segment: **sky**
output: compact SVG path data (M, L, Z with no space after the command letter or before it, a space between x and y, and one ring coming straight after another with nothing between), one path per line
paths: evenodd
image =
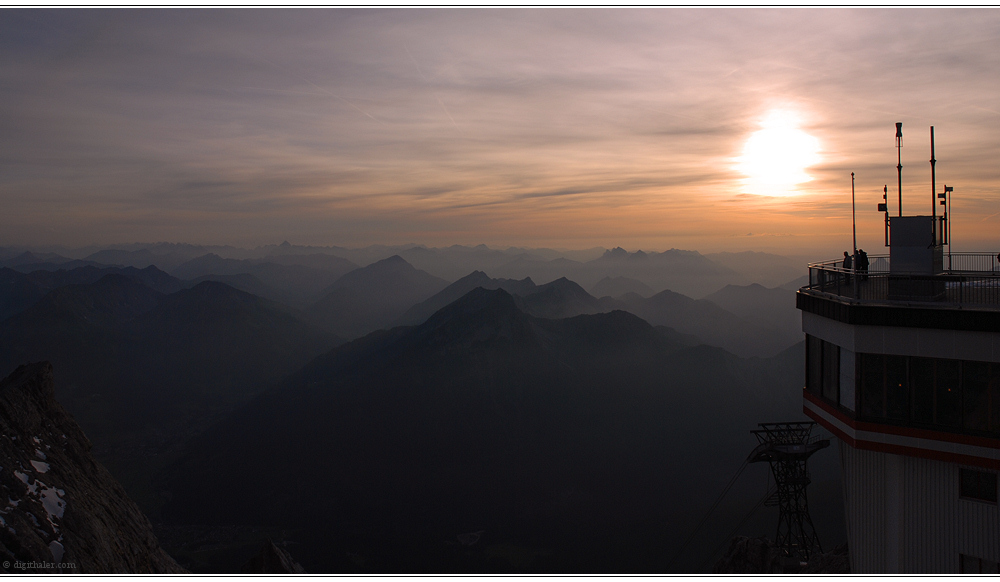
M954 185L952 222L955 250L996 250L1000 243L1000 11L994 9L678 9L283 9L3 10L0 29L0 245L77 245L164 241L247 246L278 243L355 246L378 244L529 246L579 249L599 246L649 250L832 252L851 248L851 172L855 173L859 247L882 253L882 185L889 185L890 211L897 213L895 122L903 122L903 213L931 213L929 126L935 127L938 190Z

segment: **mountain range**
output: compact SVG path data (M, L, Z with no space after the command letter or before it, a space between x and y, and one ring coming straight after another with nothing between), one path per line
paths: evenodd
M561 278L544 285L536 285L529 277L521 280L494 279L479 270L452 284L433 296L411 308L396 321L396 325L419 324L437 310L477 287L488 289L504 289L513 295L518 306L526 313L539 317L555 319L620 310L627 311L644 319L652 325L671 328L677 332L699 338L700 342L722 347L740 356L772 356L802 340L792 293L783 289L767 289L759 285L743 286L729 286L703 300L698 300L667 290L648 298L629 292L616 298L605 296L598 299L571 280Z
M308 570L394 572L513 571L528 564L529 571L661 571L665 547L684 531L680 516L725 476L744 451L732 451L732 443L749 440L750 418L795 415L798 405L784 359L752 363L717 348L684 346L632 314L618 311L560 319L539 318L524 312L516 298L502 289L476 288L418 325L377 332L327 352L190 443L185 456L162 472L158 486L171 493L162 515L169 523L256 524L304 531L297 555ZM481 547L462 546L465 532L479 532ZM699 474L696 482L682 474Z
M416 268L449 281L454 281L478 269L505 278L520 279L530 277L537 282L548 282L561 277L569 278L591 290L601 279L621 277L633 279L650 288L652 293L629 289L645 296L667 288L699 299L729 284L744 285L755 283L774 288L802 275L806 260L761 252L717 253L701 254L696 251L673 249L662 252L626 251L619 247L612 249L557 250L542 248L491 248L484 245L471 246L455 245L437 248L420 245L373 245L361 248L293 245L286 241L279 245L267 245L250 249L222 246L164 243L116 245L78 249L49 248L28 250L0 247L0 266L41 265L49 269L64 267L71 261L80 261L69 266L133 266L141 269L152 264L171 274L184 263L212 253L222 259L246 260L261 263L296 265L322 269L325 262L344 260L358 266L366 266L397 254ZM195 275L177 275L183 278L196 278L210 273ZM217 275L240 273L228 271L211 273ZM249 272L249 265L244 264L241 273ZM599 297L605 293L593 292Z
M164 547L186 567L201 572L235 572L260 548L289 548L310 572L664 572L672 547L676 549L753 444L748 432L757 422L801 417L802 345L792 281L780 286L755 285L744 271L771 269L769 278L785 277L780 257L736 253L719 258L688 251L653 253L592 249L571 255L547 249L491 249L487 247L304 247L285 243L252 249L167 244L97 249L73 256L1 250L0 297L0 368L49 359L57 397L95 442L92 451L155 524ZM702 532L706 540L726 534L757 493L739 493ZM814 501L839 496L822 459L814 467ZM695 569L711 548L691 549L673 568ZM817 527L843 519L816 512Z
M343 275L321 292L322 298L309 308L308 313L315 322L325 328L346 338L355 338L388 326L412 306L427 299L447 286L449 282L415 268L399 256L395 255Z
M345 274L359 267L345 259L329 255L291 255L253 259L228 259L209 253L186 262L173 269L172 273L181 279L214 280L218 277L231 277L218 280L237 287L250 283L246 291L261 293L262 297L285 303L293 307L303 308L313 303L325 294L325 290ZM240 279L248 274L252 279Z
M638 280L620 276L614 277L606 276L590 288L589 292L596 297L618 297L627 293L634 293L643 297L648 297L656 293L655 291L647 285Z

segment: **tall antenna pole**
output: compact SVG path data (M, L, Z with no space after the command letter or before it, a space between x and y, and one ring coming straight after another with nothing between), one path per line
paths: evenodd
M952 223L952 202L953 194L946 197L947 204L946 209L948 220L948 238L949 254L948 252L949 260L949 271L952 267L952 234L953 230L951 225ZM950 193L949 188L945 186L946 193Z
M889 216L887 202L887 185L884 185L883 192L883 199L884 201L882 205L880 205L884 211L885 247L890 247L889 232Z
M935 198L936 192L936 176L935 167L936 163L934 141L934 127L930 125L930 136L931 156L930 161L932 173L932 217L936 219L936 202Z
M857 250L856 233L856 222L855 199L855 173L853 172L851 173L852 181L852 217L853 239L853 246L855 258L856 261Z
M851 172L852 182L852 228L853 242L852 277L854 285L854 297L857 298L857 289L858 285L857 270L858 256L856 236L856 220L855 197L855 173Z
M896 122L896 142L898 163L897 164L898 186L898 194L899 216L902 217L901 200L901 171L902 167L901 162L902 132L901 130L902 122Z

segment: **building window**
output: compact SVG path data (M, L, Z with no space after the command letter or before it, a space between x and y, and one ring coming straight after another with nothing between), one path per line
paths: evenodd
M872 354L858 354L856 376L857 401L859 415L875 421L887 421L939 430L976 434L995 438L1000 436L1000 364L949 359Z
M806 390L821 397L835 405L839 405L840 389L840 347L807 334L806 339Z
M911 419L918 423L934 424L935 374L934 360L930 358L912 357L909 362L910 370L910 385L912 390L911 409Z
M978 431L988 431L997 428L997 419L991 418L990 393L990 364L983 362L964 362L962 374L963 426L968 429Z
M823 354L822 357L823 362L822 381L822 393L824 398L835 403L839 403L840 363L840 350L839 346L824 341L822 347Z
M814 394L821 395L822 391L821 387L822 383L822 340L810 335L806 335L806 386L808 391Z
M884 416L884 380L885 376L884 365L885 356L877 354L862 354L859 360L861 369L860 378L859 405L860 412L864 416L880 418Z
M998 482L996 473L972 469L960 468L960 497L967 499L971 499L993 503L997 503L998 495L997 487Z
M982 559L964 554L960 554L960 573L965 574L995 574L1000 573L997 562Z
M893 420L905 421L909 419L909 384L907 374L907 357L887 355L885 359L885 393L886 417Z
M952 428L960 428L962 423L962 414L960 386L961 362L957 360L940 359L936 362L936 385L935 424L941 425Z

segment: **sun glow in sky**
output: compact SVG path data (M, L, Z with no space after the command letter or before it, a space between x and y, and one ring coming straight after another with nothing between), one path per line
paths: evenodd
M778 109L770 112L760 123L761 128L747 139L742 155L738 160L738 170L747 176L744 185L744 192L772 196L788 196L800 193L796 186L814 179L805 170L820 162L819 140L799 128L797 117L792 111Z
M969 251L1000 245L1000 74L1000 11L992 9L668 9L414 9L136 10L4 9L0 23L0 245L76 245L163 241L250 246L275 243L355 246L410 243L589 248L799 251L841 251L851 245L851 172L856 172L859 246L882 245L881 187L896 182L895 122L904 122L903 175L904 208L922 211L930 188L928 126L935 125L938 184L955 185L954 239L988 241Z

